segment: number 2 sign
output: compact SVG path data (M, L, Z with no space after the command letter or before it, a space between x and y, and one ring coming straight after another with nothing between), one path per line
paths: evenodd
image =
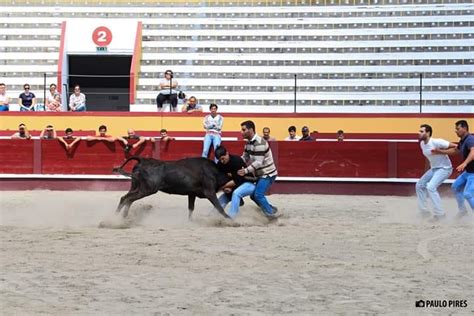
M107 27L101 26L100 26L93 31L92 36L93 41L97 46L102 47L108 46L111 43L112 39L112 32Z

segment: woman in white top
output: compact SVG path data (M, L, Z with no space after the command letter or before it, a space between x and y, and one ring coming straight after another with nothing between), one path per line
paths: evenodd
M164 74L164 78L160 81L159 88L160 86L160 91L156 99L158 109L159 113L163 111L163 104L165 101L169 101L171 106L170 107L170 111L177 111L177 106L178 100L177 93L176 89L179 83L173 78L173 72L170 70L166 70Z
M439 220L445 217L444 209L442 209L440 196L437 189L452 173L452 165L448 156L444 154L434 154L433 151L439 149L445 149L449 147L449 142L445 140L432 138L432 126L425 124L420 126L419 135L420 147L429 164L429 168L416 184L416 191L418 199L418 205L421 216L426 217L431 215L427 208L427 194L428 194L433 203L434 212L433 221Z
M70 97L69 103L69 107L71 111L76 112L86 111L86 96L82 93L81 92L80 87L81 86L77 85L74 88L74 92Z

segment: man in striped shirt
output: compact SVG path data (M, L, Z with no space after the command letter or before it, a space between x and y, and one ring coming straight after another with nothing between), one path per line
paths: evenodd
M271 150L267 141L255 133L255 125L253 121L246 121L241 124L241 131L243 138L247 140L242 158L248 166L238 171L238 175L243 176L250 174L254 175L258 178L254 192L252 196L254 200L262 209L265 215L270 218L278 218L281 214L278 210L269 203L265 196L266 193L274 182L277 175L277 169L274 163Z

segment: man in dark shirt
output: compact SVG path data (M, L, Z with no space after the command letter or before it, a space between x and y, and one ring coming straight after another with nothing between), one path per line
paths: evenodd
M463 158L463 162L458 166L456 167L456 171L461 173L452 185L452 188L455 194L459 211L456 217L459 218L469 215L465 205L464 200L467 200L472 210L474 210L474 136L469 133L469 127L467 121L463 120L455 122L455 130L458 137L460 137L460 141L457 145L453 143L450 144L448 149L444 150L435 150L434 153L440 153L453 155L454 154L461 154Z
M302 131L302 137L298 140L303 141L314 141L314 139L310 136L309 129L307 126L303 126Z
M235 218L239 211L240 202L243 197L252 195L255 189L255 185L249 177L243 176L239 176L236 171L247 167L245 163L240 156L230 155L226 149L222 146L218 146L215 152L215 155L218 160L217 166L219 170L227 174L230 180L223 188L224 192L219 198L220 203L223 208L231 201L231 207L228 214L231 218Z

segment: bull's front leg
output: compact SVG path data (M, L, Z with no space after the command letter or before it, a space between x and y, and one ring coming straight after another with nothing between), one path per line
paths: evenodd
M226 218L230 218L226 213L219 201L215 192L210 193L206 194L206 196L208 199L219 212L220 214Z
M196 195L188 195L188 212L189 210L188 219L191 220L192 218L192 214L194 210L195 206Z
M120 212L124 205L125 200L128 194L128 192L126 195L122 196L116 210L116 214L120 213Z

